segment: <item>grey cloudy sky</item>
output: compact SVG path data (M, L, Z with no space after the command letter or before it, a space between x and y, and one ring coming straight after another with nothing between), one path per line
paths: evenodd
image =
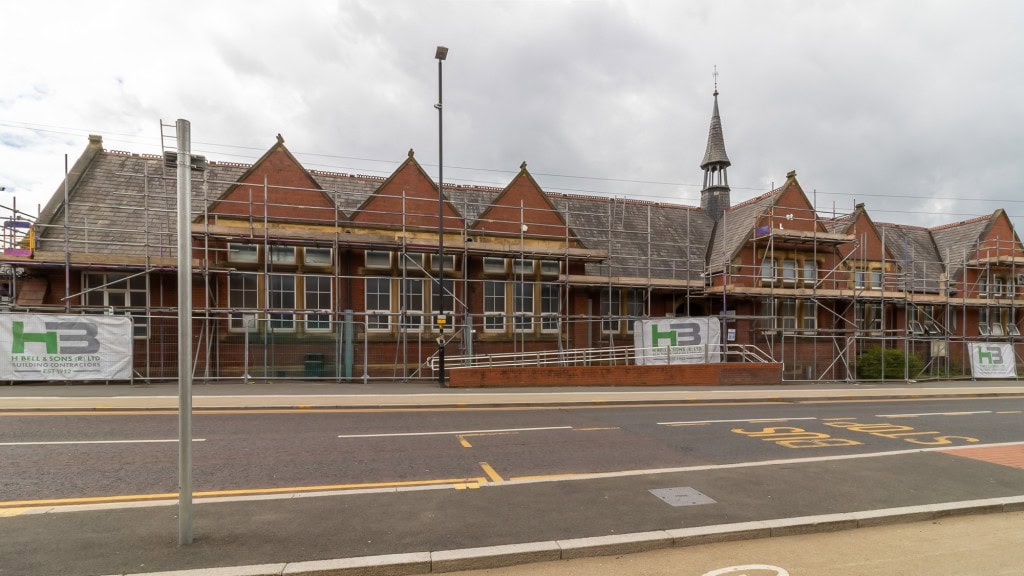
M1008 1L797 1L463 2L421 0L404 2L7 2L0 4L4 48L0 53L0 187L0 203L36 213L62 181L64 153L75 161L91 133L103 134L106 148L157 154L160 149L159 120L190 119L195 150L214 160L252 162L281 135L308 168L387 176L413 147L428 171L437 175L436 45L451 48L444 70L445 181L505 186L524 159L544 189L699 204L700 171L712 106L712 69L716 64L734 203L764 192L793 168L809 196L816 189L819 210L847 212L860 200L877 220L932 226L1005 208L1018 226L1024 225L1024 77L1023 4Z

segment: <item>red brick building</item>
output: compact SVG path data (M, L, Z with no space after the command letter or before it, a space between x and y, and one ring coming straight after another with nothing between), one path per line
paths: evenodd
M257 377L399 378L431 376L425 364L437 351L435 315L446 314L447 354L476 356L543 351L576 358L582 351L632 345L633 321L645 317L717 315L724 319L728 344L752 344L784 364L785 379L855 379L858 355L872 347L894 348L920 359L922 367L896 378L939 377L967 370L966 343L981 340L1013 342L1020 351L1018 299L1024 292L1024 250L1005 212L930 229L873 221L863 205L839 217L819 215L792 171L778 189L732 206L726 153L716 93L706 153L701 207L545 192L523 164L505 188L445 185L441 204L437 185L410 154L388 178L307 170L280 138L252 165L213 161L192 174L194 343L197 378ZM135 327L135 371L138 378L167 378L176 375L175 171L160 156L105 150L100 136L91 136L87 147L34 224L31 255L24 238L8 243L0 264L6 309L17 311L131 314ZM444 209L445 297L437 290L439 205Z

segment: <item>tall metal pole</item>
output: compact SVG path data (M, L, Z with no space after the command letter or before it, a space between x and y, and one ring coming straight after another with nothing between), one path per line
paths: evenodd
M439 230L438 246L439 268L437 287L437 292L439 296L439 310L437 311L440 315L438 323L439 332L438 347L438 384L445 387L445 352L444 329L447 318L443 318L444 314L444 219L443 168L443 127L442 82L442 67L448 51L447 47L437 46L435 57L438 61L438 102L435 106L438 112L439 162L438 190L439 196L438 202L439 218L438 226Z
M191 181L190 122L180 118L176 123L177 157L177 176L178 304L178 356L179 404L179 545L191 544L193 540L192 525L192 471L191 446L192 440L191 421L192 403L191 390L192 378L191 369L192 351L191 347L192 337L191 243L190 224Z

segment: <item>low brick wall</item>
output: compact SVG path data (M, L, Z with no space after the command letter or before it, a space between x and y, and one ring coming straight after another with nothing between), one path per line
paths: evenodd
M458 368L448 371L449 386L459 388L583 386L712 386L735 385L773 385L782 383L782 365L778 364L733 363L729 364L700 364L637 366L553 366L531 367L486 367Z

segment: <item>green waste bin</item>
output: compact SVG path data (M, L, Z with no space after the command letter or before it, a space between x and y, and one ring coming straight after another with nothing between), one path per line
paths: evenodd
M305 377L323 377L324 373L325 359L323 354L317 353L310 353L305 355L304 368L304 373Z

